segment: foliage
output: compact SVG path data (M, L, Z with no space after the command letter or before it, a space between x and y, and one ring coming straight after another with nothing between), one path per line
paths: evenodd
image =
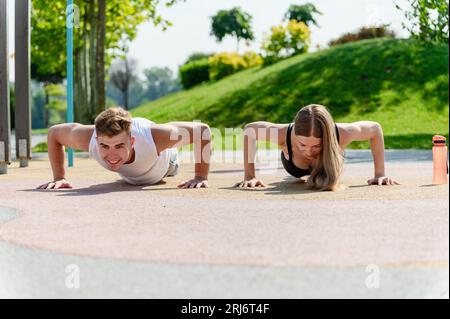
M307 3L303 5L291 5L285 15L285 19L289 21L294 20L298 22L303 22L309 27L313 24L318 27L318 24L314 16L315 15L322 15L322 13L318 10L314 4L310 3Z
M263 64L263 60L261 56L255 52L251 51L250 51L243 53L242 58L244 59L246 66L246 68L251 68L257 66L259 66Z
M211 34L215 37L218 42L222 42L223 38L227 36L227 35L232 36L237 39L238 48L240 40L254 40L254 36L251 25L252 19L251 15L243 11L240 7L235 7L230 10L221 10L214 16L212 18Z
M9 92L10 110L10 123L11 129L15 130L15 92L14 94L15 89L13 85L9 85Z
M179 71L182 85L186 89L191 88L201 83L206 82L210 80L210 65L208 59L204 59L202 60L198 60L187 64L181 67Z
M407 24L403 22L403 27L409 31L414 38L426 43L437 42L449 44L449 0L408 0L410 7L409 9L402 8L396 3L396 7L404 12L406 19L410 22Z
M131 83L136 80L137 76L137 62L135 59L125 58L116 60L113 64L110 71L110 80L111 84L119 90L123 95L123 106L127 111L129 108L129 97L130 93L129 91Z
M169 7L179 0L145 0L141 1L125 0L95 0L89 1L79 0L74 2L77 9L75 13L77 25L74 31L75 91L75 99L76 121L90 122L97 112L103 108L105 103L105 79L106 71L113 59L126 54L129 44L137 36L137 28L141 23L151 20L157 25L161 25L165 29L171 24L157 13L158 5L164 4ZM32 5L32 15L31 54L33 78L39 81L54 83L59 82L65 77L66 69L66 0L53 0L43 1L33 0Z
M226 52L222 53L216 54L209 59L210 69L210 80L219 80L225 77L243 70L252 67L260 65L264 62L260 56L254 52L248 52L243 55L242 56L235 52L229 53Z
M188 63L196 61L201 60L207 59L213 55L209 53L205 53L197 52L196 53L192 53L187 59L185 63L183 63L183 65L188 64Z
M181 86L178 79L174 77L173 72L168 68L153 67L144 71L144 74L146 78L145 86L146 94L146 98L150 101L156 100L161 97L180 90Z
M387 25L383 25L381 26L374 26L364 27L360 28L357 32L351 33L347 33L339 37L338 39L332 40L329 43L329 47L334 46L352 42L375 38L382 38L384 37L393 38L397 37L394 31L389 30Z
M282 59L307 52L311 41L310 40L311 33L307 25L303 22L298 22L294 20L290 20L286 26L282 25L275 26L271 28L271 33L264 41L262 47L264 54L264 64L267 65L280 61Z
M264 120L275 123L288 123L292 121L299 108L310 103L317 103L327 106L337 123L346 123L364 120L376 121L382 124L387 148L423 148L430 149L430 140L435 133L448 136L449 96L449 49L447 44L436 44L425 46L416 40L390 39L383 38L360 41L290 58L268 67L245 70L216 82L211 82L193 89L173 94L133 109L132 114L136 116L144 116L158 122L200 120L215 128L241 128L249 122ZM369 148L369 143L351 143L349 148Z
M64 122L65 114L67 106L66 101L66 94L65 89L62 85L54 84L50 84L45 86L44 90L47 97L47 103L44 107L48 112L49 117L48 118L48 125L52 125L57 124Z

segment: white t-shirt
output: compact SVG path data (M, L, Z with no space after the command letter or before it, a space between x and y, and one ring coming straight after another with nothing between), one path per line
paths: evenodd
M158 157L156 146L151 133L151 126L155 123L144 118L132 118L131 135L136 138L134 147L135 153L135 159L133 163L123 165L117 172L123 180L130 184L136 185L153 184L160 182L167 174L169 167L169 163L175 152L176 154L176 149L165 149ZM100 156L99 149L96 138L97 134L95 130L91 138L89 148L89 155L105 168L110 170L108 166Z

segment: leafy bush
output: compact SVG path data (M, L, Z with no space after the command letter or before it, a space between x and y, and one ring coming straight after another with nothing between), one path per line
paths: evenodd
M210 76L211 80L218 80L230 75L236 73L245 69L260 65L263 63L261 56L254 52L247 52L242 56L235 52L229 53L223 52L225 53L220 53L213 56L209 59L210 67Z
M182 84L185 89L191 88L201 83L206 82L210 80L210 67L208 59L204 59L188 63L182 66L179 71Z
M186 61L183 65L185 65L189 63L201 60L203 60L207 59L213 55L210 53L194 52L196 53L193 53L188 57Z
M263 60L261 56L258 54L252 51L247 51L249 52L244 53L242 57L245 60L246 64L246 68L249 68L261 65L263 64Z
M329 46L331 47L347 43L359 41L367 39L388 37L391 38L395 38L396 36L395 32L388 29L389 28L385 25L381 26L377 26L363 27L356 32L351 33L347 33L343 35L337 39L329 42Z
M239 54L234 52L230 53L223 52L225 53L219 53L213 56L209 59L210 67L210 78L213 80L218 80L235 73L245 69L245 61Z
M264 54L264 65L272 64L282 59L307 52L309 48L311 32L307 25L303 22L298 22L294 20L290 20L286 26L282 25L275 26L271 28L271 34L264 40L262 47Z

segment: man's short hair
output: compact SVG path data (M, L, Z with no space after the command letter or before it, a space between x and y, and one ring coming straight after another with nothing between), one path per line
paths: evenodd
M120 107L114 107L104 111L97 116L95 120L95 126L97 135L105 135L109 137L115 136L125 131L129 134L131 134L131 129L132 119L131 114L127 111Z

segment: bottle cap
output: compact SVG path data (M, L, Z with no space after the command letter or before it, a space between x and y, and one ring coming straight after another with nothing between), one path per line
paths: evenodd
M444 136L436 135L434 136L433 137L433 142L434 146L446 146L446 138Z

